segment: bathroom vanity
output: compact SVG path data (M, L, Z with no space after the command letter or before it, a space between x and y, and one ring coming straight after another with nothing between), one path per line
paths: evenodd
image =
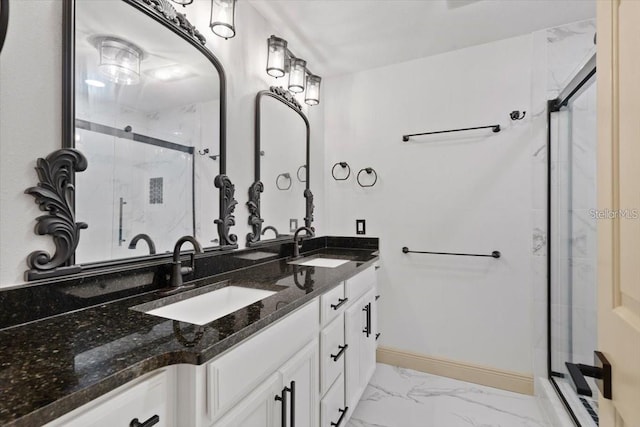
M92 426L136 425L183 426L323 426L344 425L374 371L377 330L376 317L376 267L378 260L376 249L324 248L305 253L302 260L292 262L291 257L272 255L271 260L246 268L195 280L196 288L163 299L154 291L0 330L0 340L10 346L1 361L13 375L2 395L10 396L0 403L0 423L9 425ZM198 325L148 314L157 308L231 287L267 290L266 297L205 324ZM265 254L266 248L237 251L217 257L250 258ZM60 291L82 296L82 286L60 286ZM332 261L339 266L323 267L308 264L327 265Z

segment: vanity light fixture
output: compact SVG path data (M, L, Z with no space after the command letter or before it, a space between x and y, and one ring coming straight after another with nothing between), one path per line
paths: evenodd
M266 67L267 74L277 78L285 76L285 65L287 61L287 41L273 35L268 40L268 48L267 69Z
M296 58L292 58L290 62L289 81L288 90L294 93L299 93L304 91L305 78L306 72L306 61L302 59Z
M236 34L235 27L235 10L236 0L211 0L210 22L209 25L214 34L225 39L233 38ZM175 3L184 6L192 4L194 0L171 0Z
M321 78L310 71L307 67L307 61L297 57L289 50L287 41L272 34L268 39L268 53L266 71L270 76L277 78L283 77L288 71L289 75L288 90L292 93L301 93L306 91L305 98L305 103L311 106L318 105L319 101Z
M233 38L235 35L235 6L236 0L211 0L211 4L210 27L213 33L225 39Z
M133 44L124 40L113 37L104 37L97 40L97 47L99 51L100 57L99 69L102 74L115 83L123 85L134 85L140 83L140 63L143 58L143 54L142 50Z
M309 75L307 78L305 98L305 103L312 106L319 104L319 93L320 89L321 77L314 75Z

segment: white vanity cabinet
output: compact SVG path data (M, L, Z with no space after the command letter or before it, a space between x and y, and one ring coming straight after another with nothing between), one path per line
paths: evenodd
M175 415L175 371L172 366L148 374L120 387L93 401L47 424L46 427L114 427L118 426L129 427L144 425L159 427L170 427L177 426Z
M141 377L50 423L46 427L124 426L153 425L159 427L331 427L345 426L375 369L376 331L376 275L372 266L316 298L202 365L180 365L167 367Z
M336 313L325 317L330 323L323 323L321 334L321 394L320 417L321 427L336 427L346 425L375 370L376 352L375 330L376 320L375 296L376 292L376 275L374 266L345 281L338 289L344 289L344 295L340 295L340 290L327 292L323 297L334 294L332 299L341 302L340 306L334 305ZM331 311L322 310L323 313Z
M318 343L317 338L309 344L253 391L218 421L212 424L216 427L258 427L303 426L316 427L318 416Z
M292 417L301 421L295 425L306 425L305 416L317 418L318 408L318 357L319 305L317 298L205 365L207 379L206 392L206 404L201 407L207 411L206 417L209 423L198 423L198 425L225 426L262 426L283 425L282 416L286 418L285 422L289 425Z
M349 346L349 351L346 359L345 394L347 407L353 408L358 402L375 370L376 354L376 346L375 333L373 329L373 319L375 315L375 290L371 289L345 312L345 331L346 341Z

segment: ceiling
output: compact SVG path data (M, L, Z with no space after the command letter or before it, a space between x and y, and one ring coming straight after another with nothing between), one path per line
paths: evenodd
M140 112L149 113L180 106L211 101L219 99L219 78L217 70L212 62L183 39L154 20L139 12L125 2L103 1L84 1L76 3L75 37L76 97L92 103L95 109L100 102L108 109L114 106L125 106ZM140 67L141 80L139 84L128 86L121 85L111 82L98 71L100 56L94 40L102 36L115 37L133 44L144 52ZM178 67L186 74L181 78L167 81L156 78L154 72L172 67ZM105 87L98 89L88 87L85 83L85 79L99 80L104 83Z
M307 59L309 68L315 73L325 77L379 67L529 33L534 31L595 17L595 0L248 0L262 15L278 29L277 35L289 40L289 47L295 55Z

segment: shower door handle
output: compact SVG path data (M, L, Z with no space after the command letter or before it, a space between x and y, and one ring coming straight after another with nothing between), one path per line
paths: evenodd
M122 243L127 240L123 238L123 206L127 204L121 196L119 199L119 229L118 246L122 246Z
M594 351L594 366L565 362L568 371L577 394L591 397L592 393L591 389L586 381L585 376L595 378L599 389L605 399L612 399L612 384L611 365L602 352Z

